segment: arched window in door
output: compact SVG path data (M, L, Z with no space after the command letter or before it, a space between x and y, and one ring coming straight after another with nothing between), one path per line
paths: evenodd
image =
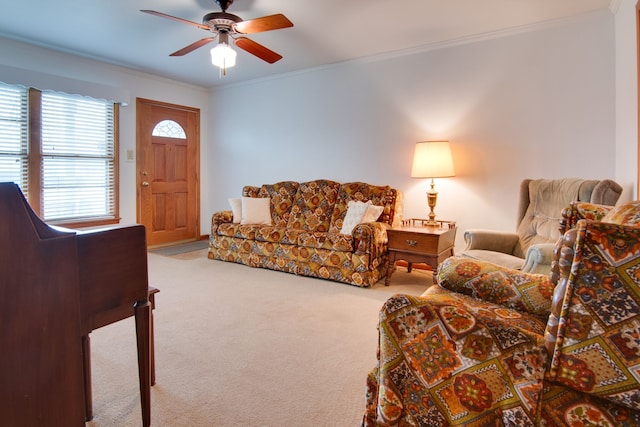
M186 134L184 130L181 125L176 122L172 120L163 120L156 124L152 132L152 136L156 136L172 138L181 139L186 139Z

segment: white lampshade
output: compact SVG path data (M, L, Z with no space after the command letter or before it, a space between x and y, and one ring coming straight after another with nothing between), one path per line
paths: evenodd
M411 177L418 178L438 178L455 176L453 162L450 147L448 141L430 141L428 142L420 142L416 144L414 152L412 169L411 173Z
M211 56L212 64L222 69L233 67L236 63L236 57L237 53L232 49L231 49L227 43L222 42L211 49Z

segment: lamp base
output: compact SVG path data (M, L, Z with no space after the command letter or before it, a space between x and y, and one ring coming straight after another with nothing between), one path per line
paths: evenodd
M434 178L431 179L430 189L427 193L427 197L428 205L430 209L429 218L427 225L435 226L439 224L435 220L436 216L434 210L436 205L438 192L435 189Z

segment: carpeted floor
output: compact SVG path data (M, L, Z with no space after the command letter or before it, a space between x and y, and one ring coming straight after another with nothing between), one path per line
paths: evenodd
M148 251L156 254L166 256L173 256L181 254L189 253L201 250L208 247L209 240L198 240L181 244L151 249Z
M380 282L369 289L207 259L205 249L171 257L149 253L149 281L161 291L156 296L155 324L156 370L157 383L152 389L152 425L176 427L221 426L249 426L334 427L359 425L364 408L365 376L376 362L378 310L386 299L396 293L422 294L432 282L431 272L415 270L410 274L400 267L387 288ZM134 325L133 319L127 319L92 332L92 355L94 420L86 425L92 427L141 426Z

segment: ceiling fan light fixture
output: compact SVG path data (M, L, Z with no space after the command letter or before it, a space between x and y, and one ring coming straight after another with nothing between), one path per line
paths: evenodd
M236 62L236 57L237 53L226 43L222 42L211 49L211 56L212 64L221 68L227 68L235 66Z
M212 64L220 68L220 72L222 76L226 76L226 68L235 66L237 53L229 46L229 36L227 32L221 32L219 36L219 43L210 51L211 55Z

